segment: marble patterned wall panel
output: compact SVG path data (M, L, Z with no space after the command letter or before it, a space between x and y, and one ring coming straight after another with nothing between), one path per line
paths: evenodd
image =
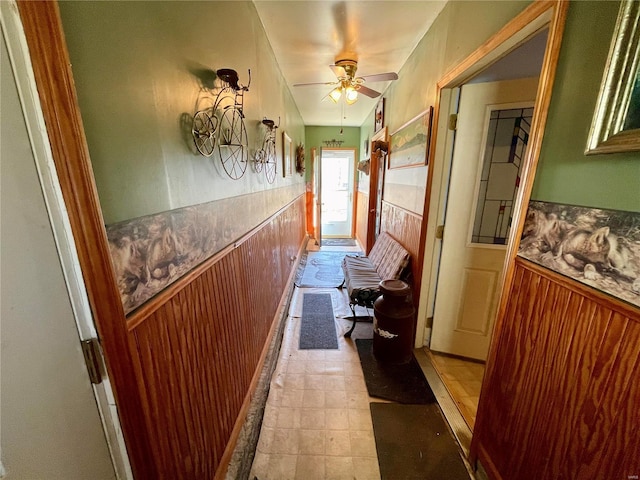
M518 255L634 305L640 306L640 213L566 205L548 202L530 201Z
M302 184L224 199L137 218L106 226L107 235L118 287L125 311L129 313L212 255L234 242L302 193Z

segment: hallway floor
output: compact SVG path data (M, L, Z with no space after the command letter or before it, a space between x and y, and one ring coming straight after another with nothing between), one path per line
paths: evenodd
M325 479L337 480L342 479L379 480L380 476L369 403L384 401L368 395L354 339L344 339L343 334L350 328L351 322L340 317L350 315L346 290L334 288L299 288L295 287L277 365L272 378L261 430L250 477L260 480L276 480L297 479L302 480ZM338 350L302 350L298 349L303 295L307 293L330 293L336 318ZM322 251L358 251L358 248L322 247ZM356 313L364 314L364 309Z

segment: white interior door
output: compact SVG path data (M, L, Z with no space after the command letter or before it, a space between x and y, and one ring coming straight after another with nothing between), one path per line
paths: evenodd
M435 303L433 327L430 349L480 360L486 359L496 311L513 201L519 181L519 166L528 138L527 124L530 120L538 82L537 78L464 85L461 92L442 251Z
M322 233L323 237L353 237L353 206L355 163L355 150L322 149L321 158L321 186L322 210L321 215Z
M101 417L83 358L78 329L59 254L63 247L55 239L41 183L52 173L38 170L35 156L41 154L42 144L38 139L42 134L31 121L33 96L25 77L24 57L20 56L15 5L0 1L0 17L3 33L0 37L0 83L2 95L1 126L1 214L0 219L1 301L0 327L2 338L0 356L2 375L0 380L1 438L2 461L0 475L18 479L48 478L113 480L116 475L101 422ZM21 92L27 114L23 112L16 79L22 88ZM11 65L7 43L12 45ZM31 142L27 126L31 127Z

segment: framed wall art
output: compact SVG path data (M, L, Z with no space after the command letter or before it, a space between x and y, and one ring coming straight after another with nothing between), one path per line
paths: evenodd
M379 100L375 110L374 121L374 133L375 133L382 129L384 125L384 113L385 101L384 97Z
M518 255L549 269L583 283L603 292L640 307L640 213L552 203L539 201L530 201L523 229Z
M617 152L640 151L640 77L639 73L640 57L640 1L624 0L621 5L606 65L586 148L585 154L617 153Z
M389 169L428 165L428 155L433 107L430 107L403 125L391 135L388 162Z
M283 130L283 177L286 177L292 175L292 160L293 156L292 149L292 141L290 137Z

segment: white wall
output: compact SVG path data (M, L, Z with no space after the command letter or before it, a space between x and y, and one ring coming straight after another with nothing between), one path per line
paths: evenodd
M0 53L0 85L2 102L0 120L0 280L1 284L0 303L0 444L7 479L63 479L68 480L111 479L115 477L95 400L85 367L73 314L47 213L3 35Z

